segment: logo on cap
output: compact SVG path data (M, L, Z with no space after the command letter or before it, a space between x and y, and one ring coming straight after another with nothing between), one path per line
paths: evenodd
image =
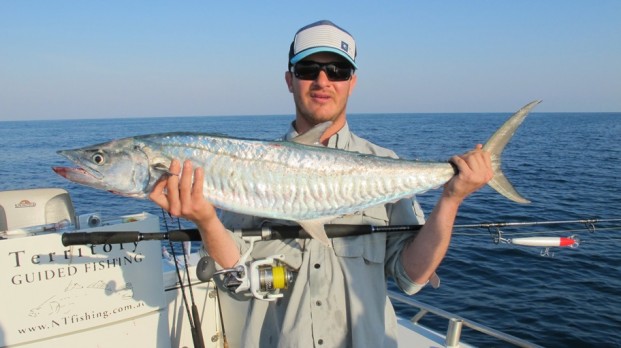
M341 49L345 51L346 52L348 52L348 44L346 42L342 41L341 42Z

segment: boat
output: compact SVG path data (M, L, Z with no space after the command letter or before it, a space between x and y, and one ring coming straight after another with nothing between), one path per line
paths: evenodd
M107 239L95 244L89 243L65 246L67 236L93 235L115 235L133 233L167 236L166 231L161 231L160 217L144 212L107 217L94 213L77 215L69 193L61 188L40 188L0 192L0 237L2 310L0 314L0 347L55 347L68 346L91 347L240 347L241 330L244 319L236 308L223 308L218 301L221 292L213 281L201 278L201 256L186 246L180 254L171 255L160 240L124 242ZM537 345L423 303L405 295L389 291L392 302L399 302L418 311L413 318L398 317L399 347L473 347L461 339L461 329L466 327L498 339L502 346L537 347ZM428 315L436 315L446 323L446 331L440 331L421 324L419 320Z

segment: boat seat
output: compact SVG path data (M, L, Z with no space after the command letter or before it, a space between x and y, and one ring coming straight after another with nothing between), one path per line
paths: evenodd
M75 210L69 194L66 190L58 188L40 188L36 189L28 189L20 190L0 191L0 231L10 230L27 227L54 224L65 221L75 224Z

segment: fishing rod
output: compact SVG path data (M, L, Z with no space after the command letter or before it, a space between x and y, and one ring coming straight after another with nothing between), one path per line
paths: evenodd
M154 232L146 233L134 231L79 232L67 232L62 235L63 246L97 244L110 244L127 243L156 240L185 241L201 241L200 231L196 228L171 230L166 232ZM324 226L328 238L336 238L363 235L373 233L391 233L414 232L419 230L425 225L394 225L384 226L362 225L331 224ZM621 218L607 219L590 219L549 221L519 222L497 222L454 225L454 229L477 228L498 229L502 227L517 227L541 225L584 224L590 232L595 231L595 224L607 222L621 222ZM252 229L234 229L233 232L244 237L259 237L263 240L286 239L305 239L312 238L307 232L297 225L289 226L268 226Z
M165 232L150 232L146 233L134 231L77 232L67 232L62 234L62 242L64 246L77 245L127 243L156 240L187 241L201 241L200 231L195 228L185 229L172 230ZM332 224L334 225L324 225L326 233L329 238L335 238L361 235L373 233L390 232L404 232L417 231L421 229L423 225L406 225L384 226L360 225L346 225ZM266 226L261 228L251 229L234 229L233 232L244 237L259 237L264 240L285 239L309 239L313 237L299 226L295 225L289 226Z
M236 229L232 231L249 242L249 246L234 267L216 271L214 260L209 257L203 257L196 266L197 278L202 281L210 281L216 276L221 277L222 285L229 291L267 301L273 301L283 296L282 290L287 289L295 280L295 270L288 268L283 255L274 255L256 260L249 258L255 242L262 240L306 238L313 238L299 226L291 225L289 226L266 226L254 229ZM517 245L543 248L541 256L554 256L549 250L553 247L578 247L580 240L576 237L531 237L507 239L502 237L501 227L516 227L542 225L584 224L589 232L595 232L595 223L620 222L621 219L584 219L578 220L519 222L501 222L455 225L454 229L485 228L493 234L496 243L502 242ZM130 243L150 240L189 241L201 241L199 229L186 229L170 230L166 232L144 233L133 231L86 232L63 233L62 238L63 245ZM394 233L415 232L421 229L424 225L405 225L383 226L361 225L334 225L324 225L327 236L333 238L362 235L373 233ZM188 304L184 294L184 303ZM199 346L196 341L194 346Z
M606 219L590 218L592 219L568 220L549 221L519 222L497 222L485 223L473 224L455 225L454 228L492 228L507 227L524 226L547 225L551 225L570 224L579 223L584 224L590 227L597 223L606 222L617 222L621 221L621 218Z

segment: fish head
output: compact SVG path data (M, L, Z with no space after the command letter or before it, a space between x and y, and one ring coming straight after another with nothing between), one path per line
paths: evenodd
M79 168L57 167L52 168L56 173L73 182L100 189L124 196L139 198L146 198L156 180L152 179L150 170L149 159L143 148L142 144L138 143L132 138L127 138L71 150L61 150L56 152L72 161Z

